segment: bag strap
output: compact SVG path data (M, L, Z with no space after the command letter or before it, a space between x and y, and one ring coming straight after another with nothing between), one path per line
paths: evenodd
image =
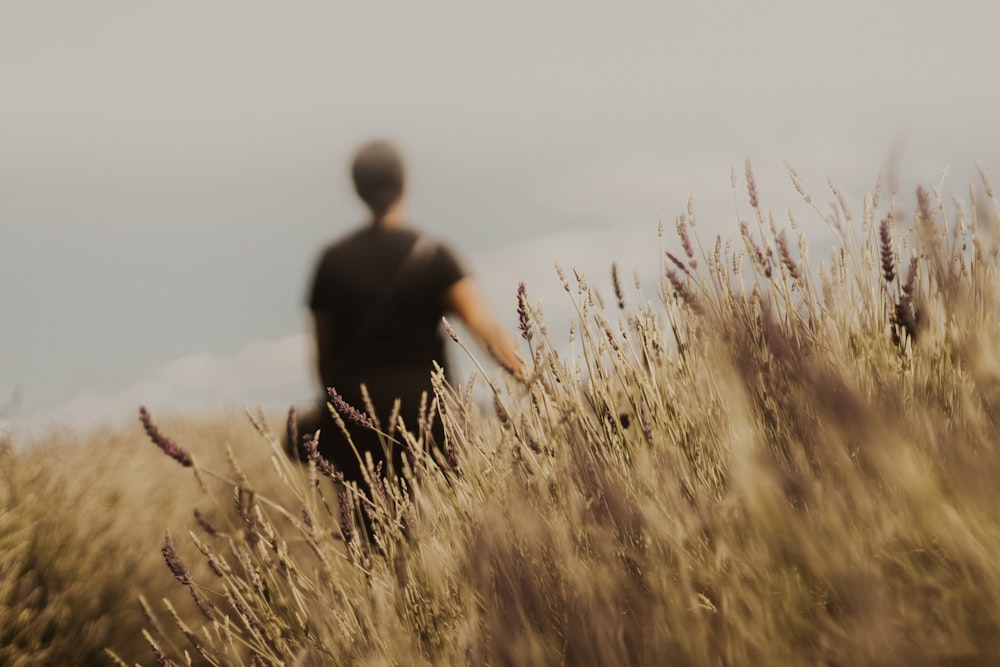
M384 313L391 301L391 297L420 260L430 255L436 244L425 236L419 236L411 246L406 256L390 282L383 291L374 305L369 311L349 343L343 349L331 373L335 374L340 370L356 349L361 340L369 333L372 326Z

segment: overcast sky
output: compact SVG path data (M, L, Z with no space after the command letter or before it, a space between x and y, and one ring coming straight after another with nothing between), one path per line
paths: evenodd
M979 160L987 170L1000 171L996 38L1000 4L984 0L944 3L875 0L724 2L319 2L69 0L0 0L0 407L21 387L20 419L113 414L140 401L167 406L268 401L309 391L303 293L320 246L364 219L346 178L352 149L370 136L387 136L401 144L412 170L410 210L417 225L455 245L507 321L513 323L513 290L520 279L545 300L548 318L567 319L552 270L552 258L568 266L656 266L656 221L677 215L694 192L704 234L736 229L728 174L751 157L765 204L781 213L795 199L781 161L791 162L819 191L830 177L858 204L884 167L896 165L902 191L936 182L947 166L955 191L964 192Z

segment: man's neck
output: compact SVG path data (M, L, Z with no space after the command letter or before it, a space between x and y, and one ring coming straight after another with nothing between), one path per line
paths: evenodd
M403 228L407 226L405 213L401 201L397 201L387 209L383 215L375 221L376 225L383 228L390 228L394 229Z

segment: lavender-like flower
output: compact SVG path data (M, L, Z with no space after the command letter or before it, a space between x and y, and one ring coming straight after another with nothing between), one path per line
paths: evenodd
M214 525L210 523L206 517L201 513L199 509L195 508L193 511L194 517L199 526L208 534L212 536L218 536L218 531Z
M379 461L377 465L373 476L374 488L384 506L389 508L390 504L390 499L385 484L385 478L383 472L385 466L383 461Z
M902 287L902 292L908 297L912 298L917 274L918 260L917 256L912 256L909 263L906 280Z
M907 333L911 340L916 340L920 318L920 311L915 306L913 300L917 273L918 259L914 256L910 260L905 281L901 289L901 294L895 305L892 317L892 323L900 327ZM897 344L901 344L898 334L894 329L892 333L893 341Z
M168 658L162 651L158 643L150 641L150 645L155 659L156 659L158 664L162 667L175 667L175 663Z
M235 588L230 586L226 590L228 600L233 607L240 616L250 631L263 634L260 624L247 607Z
M322 456L318 450L318 439L311 435L303 435L303 442L307 455L307 459L315 464L318 471L322 474L337 482L343 481L343 474L336 471L333 465L326 459Z
M221 578L225 576L224 573L223 568L218 559L212 552L207 555L207 562L210 568L215 575Z
M801 277L801 272L798 265L792 256L787 240L785 228L777 235L777 242L781 261L788 271L793 280L797 280Z
M507 426L510 421L510 416L500 399L498 395L494 394L494 406L495 412L502 426Z
M191 572L186 568L181 560L172 537L168 530L165 535L164 543L161 549L162 554L168 567L179 582L185 585L190 585L191 581Z
M525 282L520 282L517 291L517 311L519 319L519 323L518 327L521 332L522 337L527 341L531 340L530 318L528 312L528 308Z
M642 427L642 430L648 442L653 443L653 431L649 416L644 403L639 403L639 411L640 423Z
M772 274L772 268L770 260L759 245L755 241L749 227L749 223L741 220L740 225L741 234L748 252L758 267L767 278L770 278Z
M757 209L759 204L758 199L758 193L756 184L751 165L750 159L747 157L745 164L745 170L747 182L747 189L750 202L752 208Z
M140 406L139 411L140 419L147 434L154 444L158 446L165 453L183 466L188 467L192 466L193 462L189 453L184 449L178 446L161 433L152 421L152 419L145 406Z
M202 613L209 621L215 621L215 616L208 604L198 593L196 587L190 587L189 590L197 606Z
M675 266L685 273L689 273L688 269L684 263L670 252L665 252L666 256L673 262Z
M879 232L881 265L884 280L888 283L892 283L896 277L894 256L890 226L890 219L887 217L881 220Z
M521 425L521 429L525 443L534 453L542 453L542 448L531 432L526 418L522 416Z
M678 217L676 224L676 229L686 256L690 259L694 259L694 252L688 231L686 219L683 215Z
M327 389L328 394L335 409L343 416L354 423L363 427L370 428L375 428L370 418L348 403L332 386Z
M613 262L611 265L611 274L614 293L617 300L617 303L620 310L624 310L625 307L624 296L619 278L617 264Z
M916 193L918 202L919 218L923 223L930 224L933 222L933 216L931 209L930 195L924 187L918 186Z
M347 492L339 494L339 504L340 526L341 533L346 543L350 543L354 536L354 520L352 514L349 494Z
M446 437L443 447L445 458L449 466L461 476L460 464L457 452L451 439Z
M688 286L686 281L674 270L672 269L667 272L667 277L677 295L681 297L695 312L702 313L701 305L694 294Z

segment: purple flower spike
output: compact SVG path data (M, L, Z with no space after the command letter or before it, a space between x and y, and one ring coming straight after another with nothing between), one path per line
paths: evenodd
M354 537L354 521L352 511L351 499L349 493L340 493L338 498L339 502L339 514L341 535L346 543L350 543Z
M896 279L895 266L895 260L892 242L892 233L890 225L890 218L886 217L881 220L879 231L881 266L885 282L890 284Z
M374 428L374 425L369 417L350 404L333 388L329 387L327 391L333 406L340 414L349 420L360 426L368 428Z
M161 551L168 567L177 580L184 585L189 585L191 582L191 572L185 567L178 554L171 534L167 531Z
M152 421L152 419L145 406L140 406L139 411L140 419L147 434L154 444L158 446L165 453L183 466L187 467L191 467L193 463L189 452L174 443L160 432Z
M307 435L303 437L303 444L307 453L307 460L315 463L318 471L322 474L338 482L343 481L343 474L335 470L334 466L318 451L318 440L313 436Z
M520 282L517 291L517 310L519 318L519 329L524 339L530 341L531 337L530 320L527 303L526 287L524 282Z

